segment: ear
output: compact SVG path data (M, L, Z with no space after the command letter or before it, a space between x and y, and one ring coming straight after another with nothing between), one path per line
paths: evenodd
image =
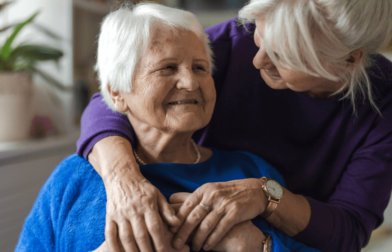
M111 87L110 83L109 83L107 88L114 106L118 112L122 113L126 113L128 111L128 107L126 103L122 92L112 90Z
M359 63L362 58L364 54L364 48L362 47L360 48L355 50L350 53L348 59L346 59L346 67L350 69L351 70L353 70L355 66Z

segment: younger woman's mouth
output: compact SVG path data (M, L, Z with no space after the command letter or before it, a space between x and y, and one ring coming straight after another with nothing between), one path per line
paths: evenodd
M273 79L281 79L281 77L278 71L272 71L264 69L264 71L267 75Z

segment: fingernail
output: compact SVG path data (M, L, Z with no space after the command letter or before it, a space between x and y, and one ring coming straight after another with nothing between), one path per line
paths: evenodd
M204 251L205 250L206 251L210 250L210 245L206 244L203 246Z
M178 238L175 240L175 241L174 245L176 249L180 249L182 245L182 239Z
M199 251L200 249L195 245L193 245L192 250L195 251Z

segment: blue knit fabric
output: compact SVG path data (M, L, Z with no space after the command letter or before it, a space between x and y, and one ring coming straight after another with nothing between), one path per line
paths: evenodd
M26 220L15 251L91 251L99 247L104 241L104 235L106 208L106 194L103 181L88 162L75 154L65 159L53 172L43 187L29 215ZM148 180L160 190L167 199L175 192L192 192L204 183L211 182L219 182L247 178L258 178L265 176L272 178L284 185L283 177L272 167L262 159L248 152L229 152L212 149L214 153L212 157L205 162L197 164L151 164L140 167L143 174ZM298 251L309 252L318 251L294 240L273 228L263 220L257 219L252 221L262 232L272 234L274 252Z

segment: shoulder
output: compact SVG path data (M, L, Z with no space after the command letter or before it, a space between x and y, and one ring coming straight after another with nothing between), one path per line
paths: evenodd
M80 193L86 183L85 182L90 180L94 175L95 171L91 166L88 161L76 154L73 154L62 161L54 170L42 188L37 199L32 212L35 210L39 213L46 211L44 210L50 211L52 220L55 221L59 218L61 218L60 213L65 211L64 207L71 207L68 203L73 201Z
M241 169L246 170L245 173L249 172L256 173L256 170L259 178L263 176L274 179L284 186L285 185L284 180L281 174L264 159L252 153L245 151L226 151L214 149L214 154L218 158L220 165L226 168L232 166L241 167Z
M26 218L25 222L18 246L19 248L28 246L36 248L38 245L48 249L48 251L53 249L55 245L55 239L56 235L64 226L64 221L66 218L69 210L75 202L75 200L81 192L80 189L86 177L93 175L93 169L86 160L74 154L66 158L57 166L41 189L41 190L28 217Z
M368 68L368 72L372 85L376 101L382 106L383 104L392 102L392 62L380 54L375 54L377 55L372 55L372 66Z
M210 41L214 44L215 42L230 41L234 39L235 38L245 38L254 40L253 39L252 33L254 30L254 25L250 24L245 27L242 24L238 23L238 19L231 19L229 20L221 23L211 27L205 30L206 32L209 36Z

